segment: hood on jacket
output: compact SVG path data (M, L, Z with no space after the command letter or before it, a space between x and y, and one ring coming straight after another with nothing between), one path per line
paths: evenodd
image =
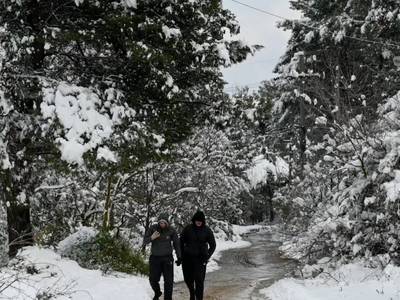
M195 223L195 221L201 221L203 224L202 225L206 224L205 223L205 216L203 212L201 211L197 211L192 218L192 222Z
M158 218L157 221L158 224L163 221L166 222L167 226L169 226L169 222L168 219L169 217L167 213L161 213Z

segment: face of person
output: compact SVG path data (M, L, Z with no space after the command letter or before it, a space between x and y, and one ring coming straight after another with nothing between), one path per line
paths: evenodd
M159 225L161 228L165 228L167 225L167 223L165 221L161 221L160 223L159 221Z
M199 228L202 224L202 221L197 221L196 219L195 223Z

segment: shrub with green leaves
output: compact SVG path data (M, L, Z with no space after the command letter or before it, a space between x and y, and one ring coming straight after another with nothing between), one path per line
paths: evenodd
M148 274L149 272L145 256L139 251L134 251L126 240L114 238L110 234L98 233L98 234L82 241L74 246L64 250L62 255L74 260L81 266L88 269L100 269L105 273L112 271L121 272L131 274Z

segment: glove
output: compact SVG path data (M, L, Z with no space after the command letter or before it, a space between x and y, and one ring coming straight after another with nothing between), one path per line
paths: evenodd
M175 262L177 266L180 266L182 262L182 259L180 258L178 258Z

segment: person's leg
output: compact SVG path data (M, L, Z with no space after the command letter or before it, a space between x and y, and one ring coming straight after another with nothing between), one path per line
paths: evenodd
M162 266L162 270L164 281L164 300L172 300L173 284L173 259L172 254L171 256L167 256L163 257Z
M159 282L161 277L161 262L159 257L151 255L149 259L149 263L150 271L149 278L150 284L155 294L154 299L158 299L161 295L162 294L160 288Z
M201 261L195 261L195 272L194 276L195 284L195 288L196 300L203 300L204 287L204 283L206 271L206 261L199 260Z
M182 268L184 279L185 282L189 290L190 296L190 300L195 300L194 278L194 261L190 259L184 258L182 261Z

